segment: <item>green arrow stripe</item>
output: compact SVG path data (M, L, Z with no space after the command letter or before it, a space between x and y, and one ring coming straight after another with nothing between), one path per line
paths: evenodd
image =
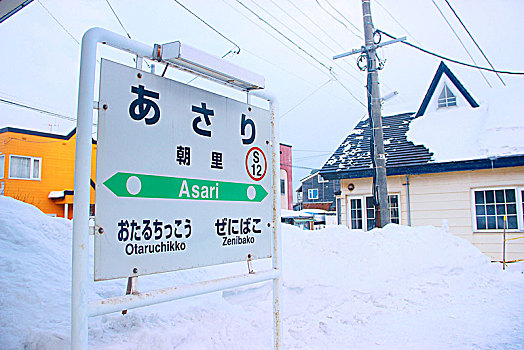
M163 199L179 199L213 201L235 201L260 202L269 194L260 184L254 184L218 181L185 178L129 173L117 172L103 183L106 187L118 197L154 198Z

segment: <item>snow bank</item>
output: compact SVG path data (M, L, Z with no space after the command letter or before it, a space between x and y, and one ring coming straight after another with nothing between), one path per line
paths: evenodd
M466 348L521 349L524 342L524 285L523 264L504 271L467 242L439 229L431 227L409 228L393 225L369 232L355 231L339 226L317 231L303 231L291 226L283 225L284 294L283 299L283 348L288 349L461 349ZM33 207L6 197L0 197L0 345L3 349L69 349L70 250L71 224L66 220L47 217ZM127 315L113 314L90 319L90 349L270 349L272 344L271 282L129 311ZM226 266L141 277L138 286L141 291L245 272L246 264L230 264ZM124 294L124 281L91 282L89 298L93 299ZM254 267L259 270L269 262L260 260Z

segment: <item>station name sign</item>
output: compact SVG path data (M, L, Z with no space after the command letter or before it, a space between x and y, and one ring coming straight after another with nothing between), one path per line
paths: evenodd
M273 214L271 133L269 111L222 96L103 59L101 68L99 109L97 155L95 215L95 280L102 280L149 274L246 260L270 257Z

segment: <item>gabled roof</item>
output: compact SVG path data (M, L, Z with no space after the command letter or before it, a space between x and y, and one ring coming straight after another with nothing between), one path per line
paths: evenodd
M446 65L442 60L428 89L420 107L415 116L418 117L424 115L427 107L434 93L443 74L445 74L455 86L473 108L479 107L479 105L462 84Z
M468 171L516 167L524 167L524 154L520 155L513 155L487 158L445 162L431 162L423 164L389 167L386 170L387 176L404 175L415 175L437 173L442 173L462 171ZM326 172L323 176L327 179L368 178L373 176L373 169L361 169L359 170L348 170L337 172Z
M51 133L43 132L32 130L24 129L13 127L3 127L5 128L0 128L0 133L10 132L29 135L38 136L57 139L65 140L69 140L72 136L74 136L76 132L76 128L74 128L71 132L66 135L55 134Z
M321 169L315 169L311 170L310 174L301 179L300 180L301 184L302 183L319 174L320 170Z
M388 168L393 166L427 164L431 159L432 154L427 148L422 145L416 145L412 142L407 140L406 134L410 123L415 117L413 113L405 113L397 115L383 117L384 143L387 163L386 164ZM352 171L370 169L372 166L370 155L370 145L371 131L369 125L369 118L365 118L359 122L353 130L324 165L321 171L323 177L325 172L335 172Z
M70 140L76 133L76 128L73 129L66 135L57 134L38 131L18 128L14 127L4 127L0 129L0 134L2 133L11 132L21 134L36 136L44 137L48 138L64 140ZM96 140L92 139L92 144L97 144Z
M477 103L444 63L441 63L432 81L422 104L417 113L407 113L383 118L384 138L386 157L387 175L403 175L487 169L524 166L524 148L521 135L524 130L524 119L515 117L520 110L518 101L524 88L524 82L504 87L500 94L494 93L494 89L490 90L488 102L484 101L481 109ZM326 179L359 178L374 176L370 156L370 134L368 118L361 120L322 168L320 173ZM431 111L425 111L444 73L472 107L446 109Z

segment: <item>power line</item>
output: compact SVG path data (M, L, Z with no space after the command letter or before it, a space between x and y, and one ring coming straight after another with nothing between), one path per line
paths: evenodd
M290 47L290 46L274 35L266 29L258 24L258 23L254 21L239 10L224 0L222 0L225 4L235 11L248 20L267 34L280 43L285 47L302 59L314 68L323 74L327 74L317 66L298 53ZM257 56L253 53L246 50L248 52L255 56L260 58L260 56Z
M328 70L329 72L342 87L358 102L365 107L365 105L352 93L350 91L334 74L331 67L329 67L320 61L308 52L301 47L288 37L264 19L251 9L244 4L239 0L234 0L237 2L255 16L283 37L300 50L305 53L312 58L318 63Z
M296 149L292 148L292 151L295 152L308 152L315 153L313 152L322 153L331 153L332 151L313 150L308 150Z
M338 78L333 71L330 71L330 73L333 77L348 93L358 102L365 108L367 109L367 106L363 103L347 88Z
M445 1L456 17L459 21L470 37L475 44L486 60L492 69L495 69L483 51L463 22L456 12L448 1L449 0L445 0ZM504 86L506 86L505 82L503 80L498 73L496 73L498 77L501 81Z
M402 24L396 19L390 11L388 11L386 7L381 4L378 0L375 0L376 3L393 19L406 33L410 35L410 36L417 44L422 45Z
M307 170L318 170L318 168L307 167L301 166L292 165L291 167L294 168L302 169ZM279 165L290 165L288 164L282 163Z
M311 58L329 71L331 71L332 67L327 66L327 65L320 61L315 57L296 43L291 39L276 28L267 21L260 16L250 8L243 3L239 0L234 0L255 16L287 40L293 45L301 51L303 52Z
M334 10L343 18L354 28L358 31L356 32L362 33L362 31L357 27L345 16L334 6L327 0L325 0L328 5ZM358 37L361 38L362 40L362 37Z
M2 98L0 98L0 103L4 103L10 105L27 109L34 111L54 117L70 121L76 122L77 119L72 117L57 113L46 110L28 105L20 102L9 100ZM97 126L97 123L93 123L93 125Z
M488 67L483 67L477 66L446 57L441 55L412 44L407 41L401 41L401 43L416 49L430 55L432 55L441 59L461 65L469 67L483 70L502 74L517 75L524 75L524 72L508 71L499 70L487 68ZM381 30L377 30L377 31L393 39L399 39Z
M261 6L257 4L255 0L251 0L254 4L283 26L300 39L305 42L309 44L309 46L315 50L318 54L329 61L332 59L326 55L322 53L322 51L318 49L293 30L288 26L273 15L268 11ZM294 21L304 28L307 31L311 34L324 45L326 45L318 37L311 33L308 29L304 27L292 16L288 14L288 13L272 0L273 3L282 11ZM355 79L356 81L360 82L359 78L358 78L348 71L346 70L336 63L334 63L339 69ZM330 47L326 46L329 50L333 50Z
M18 102L13 101L2 98L0 98L0 102L11 105L24 108L35 111L55 117L71 121L76 121L76 118L69 117L64 115L52 112L46 110L31 106Z
M107 3L114 15L120 24L122 28L127 35L130 40L131 38L131 37L129 33L125 28L122 22L121 21L113 8L110 3L109 0L106 0Z
M188 85L199 77L198 75L194 77L184 84L187 85ZM226 57L228 55L234 51L232 50L230 50L222 56L221 57L222 59ZM166 69L168 66L169 65L166 65Z
M281 70L286 73L308 84L312 86L315 86L316 84L311 82L296 74L266 59L244 48L243 51L273 66L277 69ZM341 100L346 101L348 100L339 96L333 96ZM321 73L325 74L325 72L321 70ZM304 57L302 56L298 56L302 58ZM305 61L309 63L311 62L307 61ZM316 66L313 67L317 68Z
M321 27L310 17L295 4L290 0L287 0L303 15L315 26L320 30L327 36L336 44L343 50L346 49L339 43ZM348 72L341 68L344 71L354 78L360 83L360 80L359 80L354 76ZM330 13L321 6L318 2L317 0L318 5L331 16L333 17L331 13ZM391 89L385 82L384 85L390 89ZM338 12L329 2L327 3L331 6ZM337 79L336 78L337 82L339 82L342 86L342 83ZM347 18L345 19L353 25ZM355 67L351 65L352 68L356 69ZM323 45L327 47L324 42ZM354 95L350 93L353 97L355 96ZM362 102L361 105L365 106ZM347 90L345 86L343 86L346 90ZM359 30L360 31L361 30L357 28L357 30ZM309 33L310 31L306 29ZM332 49L328 47L331 51ZM278 5L276 6L280 8ZM270 1L274 2L273 0ZM293 19L296 21L294 18ZM343 61L346 62L348 61Z
M332 154L332 152L326 152L322 154L313 155L302 157L297 157L293 159L293 161L298 162L302 162L316 158L325 157Z
M240 47L234 42L219 31L216 29L195 13L185 6L178 0L174 0L174 1L188 12L198 19L208 27L232 44L237 48L236 53L238 54L240 51Z
M55 21L78 45L80 45L80 43L58 20L42 3L40 0L38 0L38 2L44 9Z
M272 3L297 24L317 40L321 44L329 50L334 51L332 48L327 45L324 41L311 31L293 16L287 12L287 11L277 4L275 0L271 0ZM336 63L334 63L337 67L359 82L361 80L346 70ZM331 58L324 55L321 51L317 49L313 46L314 49L321 54L324 58L331 59ZM357 70L356 66L351 65L346 61L344 60L345 63L355 70ZM299 36L302 40L306 40L305 39Z
M360 39L362 39L362 37L354 32L343 22L337 18L330 12L325 9L320 3L318 0L315 0L319 7L330 16L342 25L351 33Z
M330 78L330 79L320 86L314 90L299 102L294 106L286 112L281 115L279 119L283 119L286 115L292 111L308 99L318 91L333 80L333 79Z
M452 31L466 52L475 65L479 66L478 65L477 63L470 53L457 33L454 29L450 22L447 19L444 14L434 0L432 0L433 3L441 15ZM479 71L490 88L493 88L484 74L480 69Z
M345 48L338 42L328 33L320 26L317 23L317 22L312 19L304 12L294 3L290 0L286 0L294 7L305 17L315 26L321 31L335 43L340 49L344 50Z

